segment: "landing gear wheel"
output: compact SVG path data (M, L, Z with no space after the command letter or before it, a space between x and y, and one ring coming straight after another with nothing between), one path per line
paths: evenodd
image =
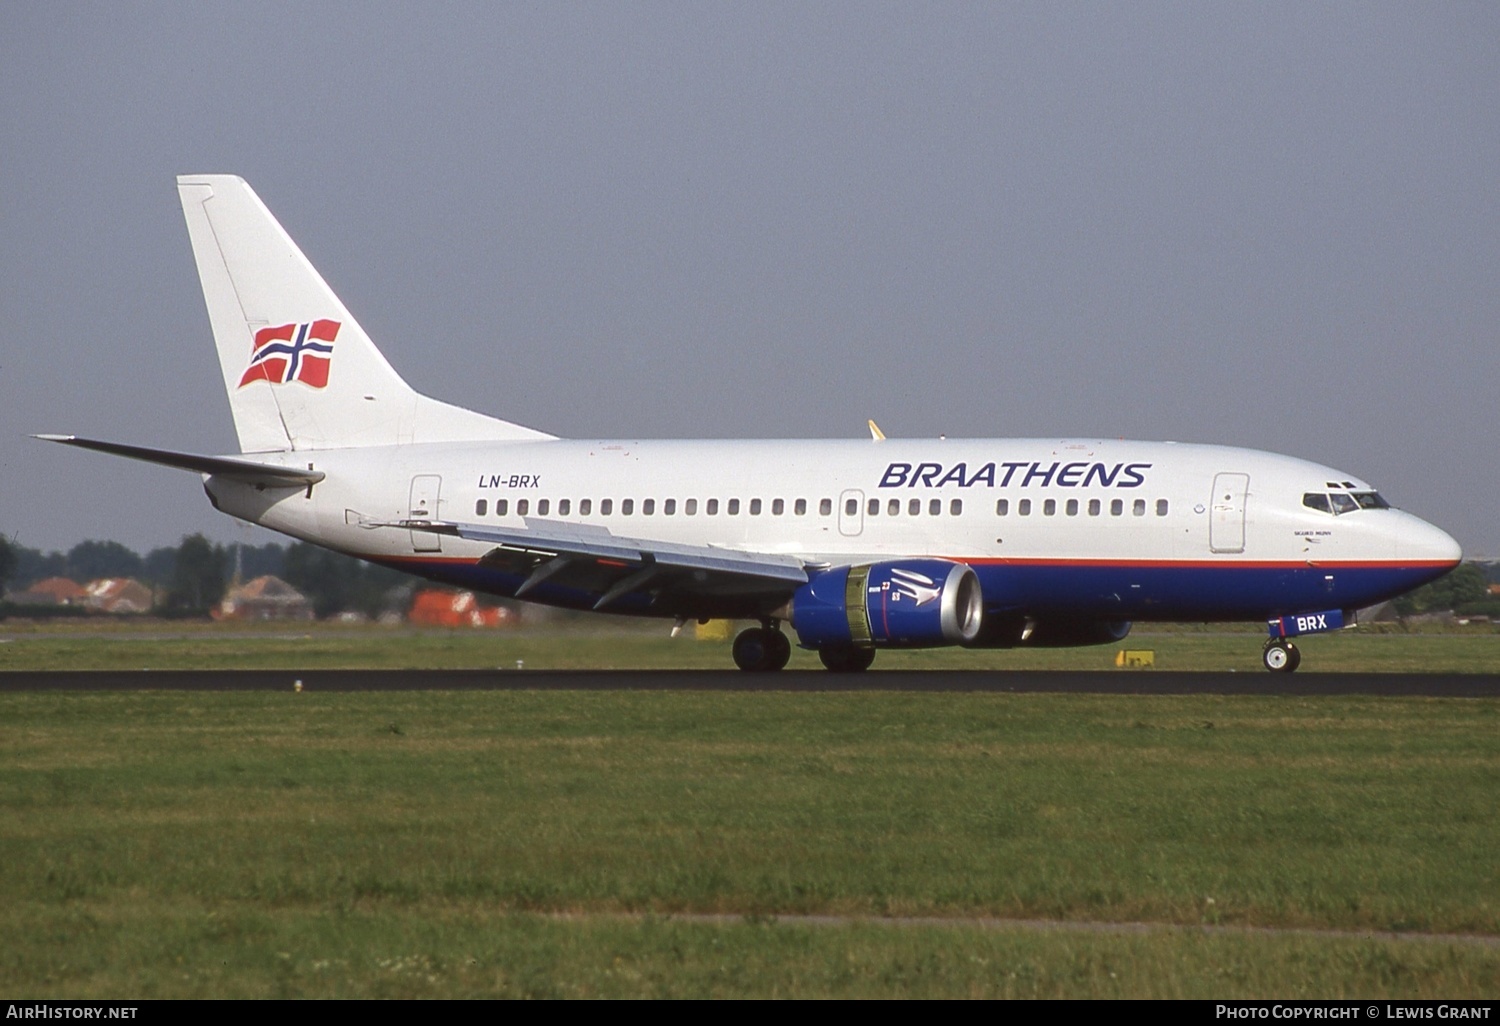
M832 672L861 672L866 670L872 665L875 655L874 649L826 647L819 650L819 657L825 667Z
M783 669L789 662L792 651L791 641L779 630L766 628L768 644L767 648L768 664L765 669L776 671Z
M742 670L749 672L772 672L782 670L786 665L791 655L791 644L784 634L773 628L750 628L740 633L734 641L732 652L735 663Z
M1263 651L1263 665L1272 672L1294 672L1300 664L1300 651L1290 642L1279 640L1273 640L1267 643Z

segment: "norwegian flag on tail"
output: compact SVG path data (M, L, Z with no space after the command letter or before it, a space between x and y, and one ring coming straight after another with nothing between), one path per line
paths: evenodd
M333 320L318 320L308 323L262 328L256 332L250 363L238 387L260 380L278 384L298 381L314 388L323 388L327 385L333 345L341 325Z

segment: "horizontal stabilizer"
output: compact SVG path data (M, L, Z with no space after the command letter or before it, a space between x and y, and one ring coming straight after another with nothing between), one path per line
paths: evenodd
M257 463L250 460L182 453L64 435L39 434L33 437L176 468L222 477L246 483L278 487L297 487L314 484L323 480L326 475L320 471Z

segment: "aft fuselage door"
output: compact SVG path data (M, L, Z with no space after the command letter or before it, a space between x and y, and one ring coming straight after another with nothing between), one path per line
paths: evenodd
M1219 473L1214 477L1209 538L1211 551L1215 553L1242 553L1245 548L1245 533L1246 509L1249 476L1242 473Z
M441 479L440 475L417 475L412 478L410 493L409 520L436 520L439 516L439 498ZM414 552L441 552L441 536L428 531L412 530L410 534Z
M861 534L864 511L864 499L862 490L852 489L843 491L839 500L839 530L842 535L851 537Z

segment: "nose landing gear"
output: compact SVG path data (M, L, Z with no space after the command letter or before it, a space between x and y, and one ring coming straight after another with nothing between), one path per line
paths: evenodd
M1262 660L1266 669L1275 672L1294 672L1300 663L1301 653L1293 643L1281 638L1273 638L1266 643L1263 650Z
M761 627L748 629L740 633L733 642L732 653L736 665L742 670L750 672L774 672L783 669L788 663L791 653L791 642L779 629L774 620L764 621Z

